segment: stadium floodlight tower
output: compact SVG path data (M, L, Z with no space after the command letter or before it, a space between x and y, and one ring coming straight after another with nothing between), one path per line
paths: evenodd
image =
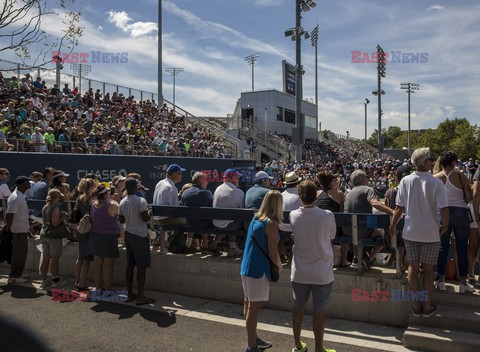
M367 106L370 102L366 97L364 105L365 111L365 143L367 140Z
M254 92L254 69L255 63L258 59L261 56L257 53L255 54L250 55L246 57L245 56L245 61L249 63L252 67L252 92Z
M301 40L302 36L306 39L310 38L310 34L301 27L301 11L306 12L315 7L316 3L311 0L295 0L296 8L296 26L285 31L285 37L291 37L292 41L296 41L296 62L295 71L296 75L295 92L295 113L296 133L294 133L294 140L296 147L296 161L302 161L302 148L304 140L304 125L303 116L301 112L302 94L302 75L304 74L303 67L301 63Z
M411 125L410 120L411 122L410 115L410 95L416 92L414 91L416 90L420 90L420 85L415 83L401 83L400 88L401 89L405 89L407 94L408 94L408 133L407 131L408 137L408 155L411 156Z
M169 73L173 78L173 106L175 111L176 106L175 102L176 80L176 76L180 74L180 73L184 71L184 69L179 67L174 67L170 68L165 68L165 72Z
M381 107L381 96L386 93L381 89L381 78L385 78L386 74L386 56L384 50L377 44L377 53L378 57L377 70L378 88L376 92L377 93L373 92L373 94L377 95L378 99L378 148L380 156L383 152L382 128L381 120L383 113Z
M88 76L91 71L91 65L87 64L77 63L70 63L70 68L74 76L79 76L79 92L81 95L82 89L82 77L88 77Z
M318 110L318 35L319 25L317 24L315 28L311 31L310 36L311 34L311 43L313 47L314 45L315 51L315 104Z

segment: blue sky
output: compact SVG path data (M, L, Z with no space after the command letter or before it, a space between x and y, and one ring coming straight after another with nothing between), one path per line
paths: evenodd
M407 0L401 1L363 0L317 1L317 7L303 14L303 27L309 31L319 24L319 120L324 128L343 134L348 130L355 137L364 138L364 98L370 99L368 134L377 126L377 110L375 97L370 93L376 88L376 64L351 63L351 51L374 52L378 43L386 52L397 51L419 53L428 52L428 63L387 63L387 73L383 87L386 93L382 101L384 115L383 126L397 125L405 129L407 125L407 94L399 88L401 82L412 82L421 84L421 90L412 96L412 129L434 127L447 117L467 117L471 123L478 123L480 69L478 63L480 55L480 2L461 0L451 1ZM243 0L239 1L211 0L163 0L163 53L164 67L183 67L185 71L177 77L176 92L176 103L193 114L201 116L223 116L232 113L241 92L251 89L251 69L243 58L254 53L261 54L255 69L255 85L256 89L275 88L281 90L282 84L281 60L285 59L294 63L295 43L284 36L284 30L295 25L294 0ZM93 64L90 76L97 79L156 92L157 31L156 27L158 2L154 0L118 1L98 1L82 0L80 4L85 31L77 51L128 52L128 64ZM314 50L309 41L303 41L304 87L304 98L314 98ZM166 99L172 100L172 78L164 72L163 91ZM47 26L47 30L54 31L53 26Z

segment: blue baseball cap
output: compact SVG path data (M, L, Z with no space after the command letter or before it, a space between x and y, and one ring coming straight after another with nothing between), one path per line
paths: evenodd
M239 175L238 171L237 171L234 169L227 169L224 174L225 177L229 177L235 174L238 175Z
M187 170L183 168L182 168L177 164L173 164L169 165L166 171L169 174L179 172L184 172Z

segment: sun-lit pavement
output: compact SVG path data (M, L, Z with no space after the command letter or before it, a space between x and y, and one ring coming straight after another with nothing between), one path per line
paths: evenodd
M39 289L38 275L32 275L33 281L23 285L7 285L6 268L0 268L0 272L3 276L0 280L0 316L9 321L14 320L35 334L46 346L55 351L244 351L246 339L241 305L231 304L157 292L147 292L158 301L153 305L138 307L134 303L90 302L54 302L49 291ZM400 341L403 330L388 327L334 320L328 320L325 346L342 351L404 351ZM270 310L263 310L260 317L259 330L261 336L273 342L275 346L267 351L291 351L292 343L289 313ZM313 335L310 328L311 317L306 316L305 340L313 352ZM71 290L71 285L65 288Z

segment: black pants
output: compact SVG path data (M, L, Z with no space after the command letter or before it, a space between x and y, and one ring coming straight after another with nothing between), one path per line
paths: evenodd
M12 233L13 241L12 255L11 270L9 277L17 278L21 277L23 273L28 252L28 233Z

